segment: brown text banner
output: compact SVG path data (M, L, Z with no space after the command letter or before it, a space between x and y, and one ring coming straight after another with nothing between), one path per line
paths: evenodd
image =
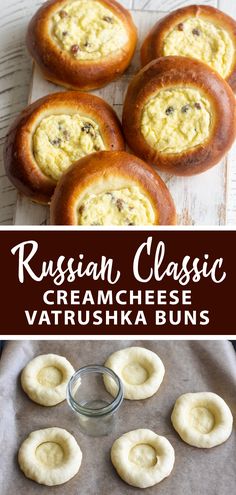
M36 231L0 230L1 296L1 334L73 335L119 335L126 334L171 335L205 335L214 334L231 335L235 333L235 290L236 268L235 259L236 231L157 230L153 231L74 231L45 230Z

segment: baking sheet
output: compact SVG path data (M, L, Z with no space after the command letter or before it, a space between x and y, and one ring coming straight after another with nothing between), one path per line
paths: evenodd
M236 358L232 345L225 341L135 341L10 341L5 345L0 362L0 438L1 449L0 478L1 495L21 495L25 493L32 495L64 494L77 495L101 495L140 494L142 490L131 487L120 479L111 465L109 452L114 440L124 432L137 428L149 428L159 434L167 437L175 448L176 458L174 469L169 477L158 485L145 489L145 495L157 493L161 495L165 494L186 495L192 494L227 495L235 492L236 480L236 438L235 427L229 440L220 446L208 450L193 448L182 442L170 424L170 414L175 401L179 395L186 392L209 391L217 393L225 399L231 409L236 423ZM78 428L77 418L67 405L66 401L52 408L43 407L32 402L21 389L19 377L22 369L30 359L41 353L53 352L66 356L75 368L90 364L103 364L110 353L131 345L139 345L150 349L157 353L163 361L166 369L164 380L158 392L151 398L141 401L124 401L117 418L116 431L105 437L90 437L81 433ZM66 484L56 487L47 487L26 479L17 464L17 452L21 443L31 431L52 426L58 426L66 429L74 435L84 453L80 472Z

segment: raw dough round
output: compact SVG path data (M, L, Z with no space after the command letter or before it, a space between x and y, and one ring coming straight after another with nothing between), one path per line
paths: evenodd
M207 392L189 393L181 395L177 400L174 407L171 418L173 426L183 440L190 445L201 448L210 448L218 445L226 441L232 432L233 418L230 409L222 398L215 393Z
M148 429L138 429L129 432L123 435L114 442L111 451L111 460L117 472L122 479L129 484L136 487L143 488L151 487L161 481L170 474L173 468L175 459L174 449L168 440L164 437L158 435Z
M153 352L147 349L140 347L130 347L113 353L106 361L105 366L113 370L119 377L122 381L124 388L124 398L133 400L145 399L154 395L157 391L164 377L165 369L161 359ZM116 396L117 394L117 388L115 382L107 375L104 379L105 387L111 395Z
M18 457L19 464L26 477L42 484L49 486L58 485L66 482L72 478L79 471L82 458L82 452L74 437L67 431L57 427L38 430L31 433L22 444L19 450Z
M22 387L26 394L36 403L46 406L53 406L65 400L66 396L66 390L68 382L75 370L66 358L55 354L46 354L38 356L29 362L23 370L21 376L21 381Z

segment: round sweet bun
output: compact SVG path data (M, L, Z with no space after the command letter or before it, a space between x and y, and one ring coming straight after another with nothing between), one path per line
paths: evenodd
M176 175L185 176L202 173L220 161L231 146L235 138L236 130L236 114L234 94L228 84L214 71L202 62L184 57L163 57L149 63L135 76L128 87L123 110L123 128L126 139L131 149L139 156L160 169Z
M141 48L141 61L143 66L155 59L164 56L174 56L178 55L192 58L196 58L208 64L222 76L230 85L235 92L236 90L236 21L229 16L214 7L203 5L191 5L174 11L157 22L147 36Z
M103 100L96 96L73 91L56 93L42 98L30 105L22 112L13 125L8 134L5 146L4 158L6 171L8 177L18 190L36 202L49 203L57 182L61 175L73 162L86 155L102 149L109 150L124 150L124 141L119 120L111 107Z
M122 75L129 65L133 56L137 41L137 31L129 12L115 0L52 0L45 3L36 13L29 24L27 36L27 46L31 55L40 68L45 78L55 83L71 89L82 90L90 90L101 87Z
M176 213L172 198L165 184L152 168L136 157L123 151L111 152L106 151L93 154L83 158L76 163L63 175L58 184L52 199L51 208L51 224L61 225L167 225L176 223Z

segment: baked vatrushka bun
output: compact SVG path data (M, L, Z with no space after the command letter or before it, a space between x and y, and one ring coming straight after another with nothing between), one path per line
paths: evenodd
M51 208L51 224L64 225L98 226L107 225L125 226L146 225L167 225L176 223L176 216L174 204L166 185L152 168L138 158L123 151L112 152L102 151L80 159L61 177L52 199Z
M213 69L217 71L230 85L235 92L236 90L236 21L224 13L214 7L202 5L191 5L174 11L157 22L149 33L144 42L141 49L141 60L143 66L155 59L164 56L184 56L198 59L207 64Z
M231 146L235 138L236 130L236 120L235 97L230 87L218 74L205 64L199 61L185 57L162 57L151 62L140 71L133 79L129 85L124 104L123 113L123 128L126 139L131 149L139 156L160 169L176 175L194 175L205 171L220 161Z
M72 89L89 90L103 86L122 75L130 63L133 56L137 40L137 32L130 13L122 6L114 0L52 0L44 4L36 13L29 25L27 37L27 45L30 53L42 71L45 78L55 83Z
M124 142L119 121L114 111L107 103L97 96L76 92L62 92L43 97L27 107L20 115L10 130L5 144L5 166L7 175L13 184L23 193L35 201L43 203L49 203L57 182L62 174L71 164L87 154L103 150L124 150Z

